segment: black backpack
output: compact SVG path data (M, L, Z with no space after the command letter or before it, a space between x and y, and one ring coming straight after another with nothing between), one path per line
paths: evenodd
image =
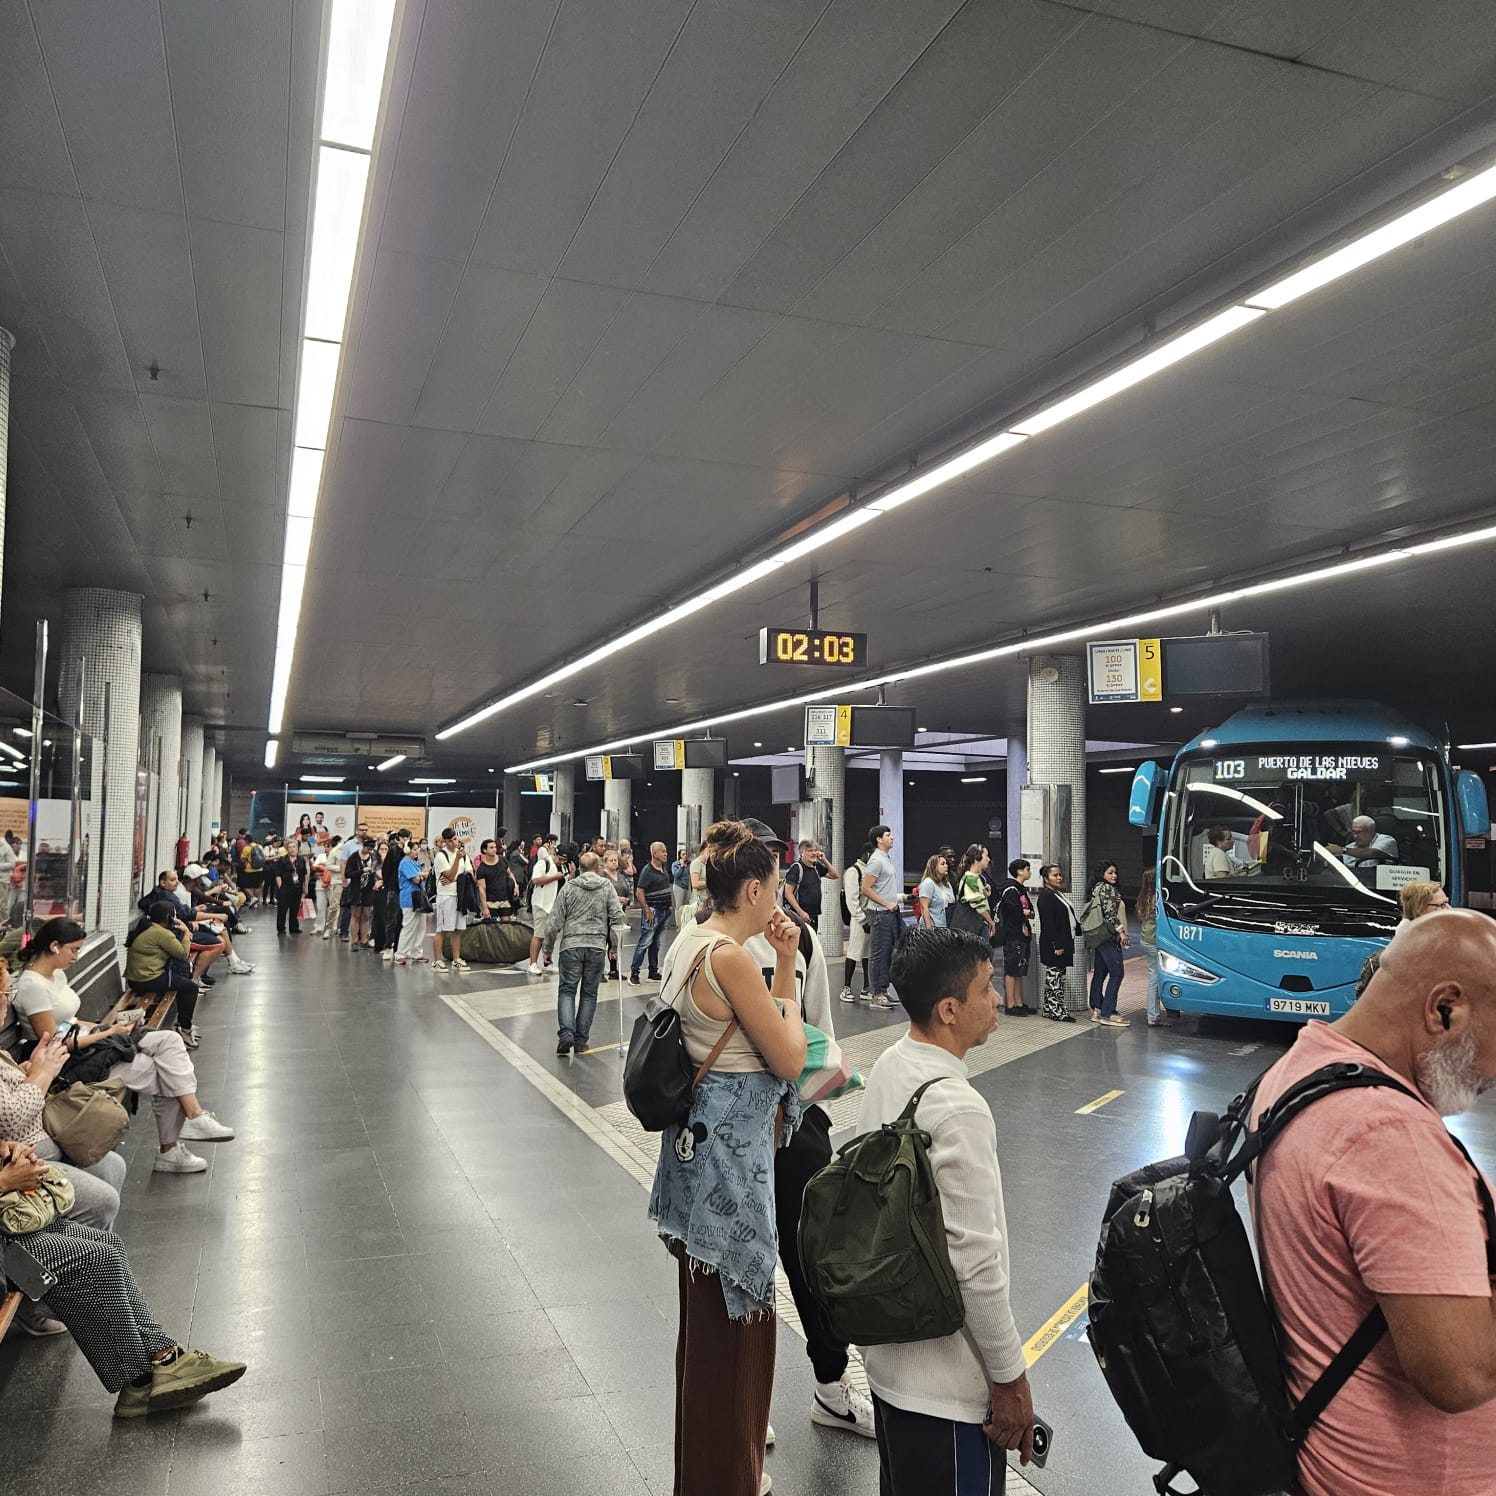
M1171 1483L1184 1470L1206 1496L1264 1496L1295 1488L1298 1450L1312 1425L1385 1333L1386 1323L1379 1306L1368 1315L1296 1407L1286 1391L1274 1321L1231 1188L1293 1119L1321 1098L1345 1089L1386 1085L1418 1100L1415 1093L1385 1072L1353 1062L1322 1067L1290 1088L1250 1131L1257 1081L1230 1104L1224 1117L1197 1112L1191 1122L1184 1155L1147 1166L1113 1183L1103 1222L1090 1291L1088 1338L1113 1396L1145 1453L1167 1464L1152 1483L1160 1496L1183 1496ZM1479 1170L1475 1171L1487 1227L1491 1271L1496 1272L1496 1213Z

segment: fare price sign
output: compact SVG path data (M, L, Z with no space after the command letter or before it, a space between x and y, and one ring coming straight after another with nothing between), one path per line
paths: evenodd
M1088 643L1088 673L1089 699L1092 705L1162 701L1161 644L1159 639L1135 639Z

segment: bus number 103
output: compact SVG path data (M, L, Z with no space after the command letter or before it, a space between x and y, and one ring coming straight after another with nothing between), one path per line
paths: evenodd
M1245 760L1218 760L1215 764L1215 780L1242 780L1246 778L1246 771Z

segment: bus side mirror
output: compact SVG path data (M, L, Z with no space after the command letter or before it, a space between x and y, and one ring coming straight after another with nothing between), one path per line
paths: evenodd
M1463 834L1470 836L1485 836L1489 834L1491 825L1488 798L1485 784L1479 775L1473 771L1463 770L1458 773L1456 788Z
M1129 820L1132 825L1142 828L1152 828L1158 824L1158 810L1160 797L1166 777L1164 769L1156 762L1147 761L1138 768L1133 779L1129 805Z

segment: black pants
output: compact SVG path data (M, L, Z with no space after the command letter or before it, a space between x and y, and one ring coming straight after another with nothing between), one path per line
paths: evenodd
M386 888L375 892L372 910L372 937L378 950L393 949L397 944L402 920L398 890Z
M132 992L142 996L160 996L173 989L176 993L176 1026L183 1028L191 1028L200 989L197 981L188 979L174 980L166 973L148 982L133 981L129 983Z
M798 1228L804 1192L810 1178L832 1159L829 1117L819 1106L807 1107L801 1124L789 1143L775 1157L775 1198L780 1257L806 1337L807 1349L818 1382L827 1383L839 1381L848 1365L848 1346L835 1335L823 1306L813 1293L803 1271L798 1252Z
M980 1424L965 1424L897 1408L873 1396L880 1464L880 1496L1001 1496L1005 1490L1007 1467L1005 1452L987 1439Z
M293 878L277 882L275 890L277 911L277 933L285 934L288 928L291 933L300 933L299 910L301 895L299 883Z

